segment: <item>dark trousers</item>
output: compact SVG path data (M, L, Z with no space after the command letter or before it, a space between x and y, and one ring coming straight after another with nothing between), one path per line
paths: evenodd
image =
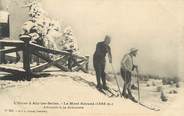
M97 87L100 87L101 85L101 80L104 88L105 86L106 88L106 81L105 66L105 60L103 61L98 59L94 57L93 60L93 65L96 73Z
M126 70L121 69L121 75L124 81L123 92L122 93L123 95L127 95L127 93L128 91L128 95L131 96L132 96L131 89L131 83L132 77L131 76L131 72Z

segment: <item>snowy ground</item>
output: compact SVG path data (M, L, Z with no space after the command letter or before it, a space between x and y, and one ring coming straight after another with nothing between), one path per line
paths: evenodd
M184 113L183 109L184 105L183 97L184 95L184 91L183 87L179 89L172 87L164 87L166 92L170 89L176 89L178 92L178 94L166 94L168 97L168 102L161 102L160 97L160 93L156 92L156 86L151 86L147 88L145 84L141 84L141 99L145 104L152 105L161 109L161 111L155 112L123 98L117 97L109 98L96 90L95 85L96 81L94 75L77 72L63 72L55 70L54 72L49 72L52 74L47 77L37 78L33 78L31 82L25 81L20 81L0 80L0 112L1 116L18 116L22 115L29 116L37 115L50 116L61 116L62 113L65 116L71 116L75 115L86 116L92 116L96 115L101 116L113 116L111 115L120 116L156 116L175 116L175 115L179 116ZM113 84L108 83L108 85L116 89L118 88ZM134 91L134 95L136 96L136 91Z

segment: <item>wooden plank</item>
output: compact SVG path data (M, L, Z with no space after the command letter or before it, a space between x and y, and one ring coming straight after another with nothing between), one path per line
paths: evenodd
M78 63L79 64L83 62L83 60L79 61L76 61L78 60L73 58L69 61L68 59L68 64L67 64L69 69L72 71L73 70L75 70L74 67L78 67L79 68L77 64Z
M79 60L74 62L74 64L72 64L72 70L79 71L80 70L86 73L88 73L88 66L85 65L88 65L88 61L83 59L84 60Z
M32 51L33 54L48 62L52 62L52 60L47 56L36 51ZM68 68L65 67L57 63L54 63L53 65L60 69L64 71L69 71Z
M59 58L51 62L45 63L35 67L31 68L32 72L40 72L48 68L57 63L62 61L64 58L65 57L60 57L62 58Z
M63 51L61 51L49 49L45 47L32 43L30 43L32 51L33 50L42 51L48 53L56 54L63 55L70 55L70 53Z
M88 73L88 70L84 68L84 65L88 62L85 61L81 64L77 62L76 61L76 66L79 67L75 69L76 71L80 70L86 73Z
M7 39L3 39L5 40L0 40L0 43L25 43L23 41L19 40Z
M1 71L13 74L21 74L25 72L25 71L26 70L17 68L4 66L1 65L0 67L0 71Z
M82 60L78 61L78 63L86 62L84 61L86 60Z
M53 63L52 62L50 63L45 63L31 68L31 71L34 72L40 72L50 67L50 65L51 67Z
M5 53L3 54L10 53L20 51L22 49L19 47L15 48L9 48L0 50L0 53Z
M8 55L5 55L5 59L8 61L16 63L17 61L17 57L12 56Z
M80 72L81 67L74 67L73 70L78 72L79 70Z
M51 59L47 57L42 54L39 53L38 55L38 51L43 51L47 53L49 53L63 55L71 56L71 53L62 51L54 50L49 49L33 43L30 43L31 47L31 49L35 51L33 54L43 59L44 60L46 60L48 62L52 62L52 60L49 60ZM78 58L79 59L83 59L78 63L75 65L78 66L80 70L81 70L86 73L88 72L88 70L82 66L81 67L80 62L84 62L88 62L88 58L84 57L81 57L77 55L72 54L72 57ZM54 63L54 65L62 70L67 71L68 71L68 68L66 68L63 66L57 63Z
M47 53L49 53L57 55L72 55L70 54L72 53L70 53L66 51L61 51L49 49L45 47L32 43L30 43L31 47L32 50L43 51ZM72 56L77 58L80 59L87 60L86 57L82 57L78 55L74 54L73 53Z
M19 40L0 40L0 44L4 46L19 46L19 47L23 46L24 42Z

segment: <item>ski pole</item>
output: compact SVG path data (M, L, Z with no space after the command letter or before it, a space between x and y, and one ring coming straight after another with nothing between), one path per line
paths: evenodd
M120 95L121 97L121 92L120 87L118 83L117 77L113 66L111 62L112 71L114 75L116 82Z
M138 68L136 72L137 72L136 76L137 74L137 80L138 92L138 101L140 104L140 91L139 82L139 78L138 77L139 73Z
M137 68L137 70L136 73L137 71L136 77L137 77L138 91L138 103L142 106L151 110L158 111L160 111L160 109L155 107L146 105L142 103L141 104L140 97L140 91L139 80L138 75L139 77L139 72Z

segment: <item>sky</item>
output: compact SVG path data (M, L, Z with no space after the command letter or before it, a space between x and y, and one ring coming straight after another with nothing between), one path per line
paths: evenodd
M77 39L79 46L81 55L90 55L90 66L92 69L92 57L96 47L96 43L103 40L106 34L110 35L112 39L111 46L113 58L113 65L118 73L120 66L120 62L124 55L128 52L130 48L134 47L139 49L138 56L134 59L135 63L139 65L139 69L141 73L152 74L163 76L177 76L184 77L184 62L183 57L184 55L182 51L184 51L184 12L184 0L42 0L42 6L48 13L51 17L58 20L63 23L72 27L74 35ZM17 36L20 31L20 27L26 18L26 10L11 2L9 8L11 15L10 19L11 19L12 26L13 37ZM108 62L106 71L110 71L112 70Z
M119 72L120 62L124 54L128 52L130 48L134 47L139 49L138 55L135 60L136 64L138 64L140 69L142 73L154 74L164 76L173 76L182 75L182 67L181 63L183 64L182 56L183 44L182 38L184 37L184 13L183 15L184 7L184 1L180 0L74 0L44 0L42 5L47 12L52 16L68 25L71 25L78 42L80 49L81 54L90 55L91 59L95 49L96 43L103 40L106 34L110 35L112 39L111 46L113 58L113 64L116 70ZM110 66L107 62L107 71L111 70ZM90 66L92 66L92 60L90 60Z

